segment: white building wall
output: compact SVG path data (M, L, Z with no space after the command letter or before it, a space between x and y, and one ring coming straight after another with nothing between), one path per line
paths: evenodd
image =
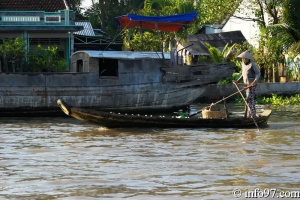
M259 30L256 23L251 21L247 21L232 17L230 19L222 29L222 32L235 31L240 30L249 43L256 47L258 47L258 42Z
M225 25L222 29L222 32L235 31L240 30L243 34L249 43L256 47L258 47L259 28L258 27L256 22L245 20L232 16ZM235 16L251 18L255 18L254 15L246 10L244 10L243 13L234 13ZM243 8L246 9L249 2L246 0L240 5L242 9Z

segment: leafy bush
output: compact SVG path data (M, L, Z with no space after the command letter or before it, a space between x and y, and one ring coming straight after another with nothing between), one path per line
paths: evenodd
M2 66L4 72L41 72L45 71L50 72L59 72L66 71L67 64L66 60L60 57L58 53L59 50L57 46L51 46L44 48L39 44L35 49L31 50L27 53L25 49L26 45L24 38L16 38L14 39L4 39L2 45L0 45L0 60L2 60Z
M267 104L279 106L290 105L296 105L300 103L300 94L298 94L291 96L286 96L274 94L273 93L271 97L262 97L256 98L256 102L259 104ZM241 97L237 97L235 100L236 103L244 103L244 101Z
M229 84L233 82L233 80L237 80L241 75L241 73L233 73L231 77L227 77L226 79L223 79L218 82L218 84Z
M269 104L282 106L283 105L295 105L300 103L300 94L298 94L291 96L285 96L273 94L272 95L271 97L266 97L258 98L257 101L258 103L263 104Z
M26 60L25 57L26 52L25 49L26 45L24 39L20 38L13 39L9 38L10 39L3 39L3 43L0 47L0 62L1 60L1 56L2 58L3 71L8 72L12 71L10 72L22 71L23 69L23 65Z
M29 65L29 71L34 72L42 72L40 71L49 72L61 72L66 71L66 61L58 56L58 47L56 46L52 46L44 49L41 45L38 45L36 49L30 51L28 55Z

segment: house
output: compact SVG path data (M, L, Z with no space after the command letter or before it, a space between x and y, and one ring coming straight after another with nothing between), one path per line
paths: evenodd
M84 27L75 24L75 12L69 9L68 5L66 0L14 0L0 0L0 44L4 38L14 38L21 37L25 39L27 51L34 48L39 44L45 48L54 45L58 46L60 55L68 60L70 56L74 51L74 39L73 32L81 31Z
M247 40L250 44L256 47L258 47L259 34L260 32L257 22L253 21L254 20L249 20L249 18L256 18L254 13L253 13L247 9L249 6L253 7L249 1L241 0L239 7L234 14L227 19L226 19L222 25L221 30L224 32L233 31L237 31L237 30L241 31ZM240 9L244 11L240 14ZM236 16L240 16L241 17L236 17ZM267 17L264 18L267 19Z
M225 32L206 34L189 35L185 44L179 44L177 47L178 59L178 63L183 65L186 61L186 57L187 55L196 56L208 56L211 54L205 44L206 43L207 43L212 46L217 48L222 51L226 45L232 46L235 43L241 44L246 41L246 39L242 33L241 31L233 31L229 32Z
M119 39L113 38L112 37L108 35L100 29L94 29L89 21L76 21L75 24L79 26L83 26L84 28L85 29L75 32L74 33L74 51L87 50L114 50L121 51L122 49L123 42Z

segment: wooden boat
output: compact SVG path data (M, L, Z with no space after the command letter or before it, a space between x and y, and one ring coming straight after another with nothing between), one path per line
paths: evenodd
M221 79L232 75L234 65L229 63L185 65L172 64L170 53L154 52L110 51L77 51L71 57L71 61L70 72L64 73L0 73L0 109L1 115L11 112L24 112L26 116L30 111L36 112L45 110L49 114L49 110L58 109L56 102L58 98L64 100L76 107L88 107L103 110L149 110L153 109L160 110L186 106L190 104L202 94L208 84L215 83ZM165 22L159 23L159 27L171 27L174 25L178 28L193 21L189 14L188 18L184 17L180 24L181 16L171 23ZM196 17L193 13L192 17Z
M110 128L112 128L147 127L174 128L250 128L256 126L252 118L237 117L213 118L203 118L198 116L188 117L188 116L183 118L174 116L151 115L127 114L123 114L111 112L97 111L97 110L82 108L72 107L62 100L58 100L57 102L59 106L66 115L71 116L79 120L98 125ZM263 126L267 125L268 120L272 110L265 110L262 114L255 119L258 126Z

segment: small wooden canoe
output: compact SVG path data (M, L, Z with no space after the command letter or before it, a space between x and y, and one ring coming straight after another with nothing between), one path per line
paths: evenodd
M127 114L114 113L110 112L98 111L92 109L72 107L65 102L59 99L57 102L60 107L65 114L73 117L79 120L94 124L95 124L110 128L118 128L141 127L149 127L172 128L250 128L256 126L252 118L237 117L218 119L203 118L196 116L184 118L179 118L170 116ZM267 125L268 120L272 110L265 110L262 114L255 119L257 125L261 127Z

